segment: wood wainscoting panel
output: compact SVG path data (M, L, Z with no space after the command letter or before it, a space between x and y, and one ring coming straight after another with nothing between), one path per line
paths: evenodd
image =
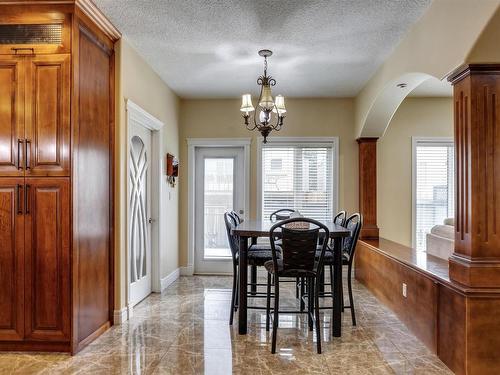
M374 295L395 312L398 316L419 339L430 349L436 353L437 347L436 315L438 286L434 280L421 273L415 272L396 260L390 258L363 242L359 240L356 252L355 271L356 279L363 283ZM402 293L403 283L407 284L407 297L405 298Z

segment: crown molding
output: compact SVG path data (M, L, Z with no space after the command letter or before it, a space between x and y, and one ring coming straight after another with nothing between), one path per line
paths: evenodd
M115 42L121 38L121 33L102 12L91 0L77 0L73 3L87 16L100 27L105 34L114 42Z

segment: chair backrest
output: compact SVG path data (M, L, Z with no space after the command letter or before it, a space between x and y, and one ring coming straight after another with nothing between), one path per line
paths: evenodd
M237 224L241 224L244 220L243 219L236 211L232 210L231 213L232 216L237 220Z
M299 211L297 211L293 209L285 208L286 209L281 209L274 212L270 214L270 220L271 222L284 220L289 219L291 214Z
M359 236L362 226L362 215L358 213L354 213L350 217L346 219L344 226L346 229L350 230L351 234L350 236L344 239L343 246L343 251L349 255L349 261L351 264L354 258L354 254Z
M318 240L320 232L324 232L325 239L329 237L329 229L322 223L312 219L301 217L299 218L292 218L278 222L271 227L270 232L270 240L274 265L275 269L278 269L278 254L275 242L277 237L281 238L280 249L281 247L281 258L283 262L283 271L291 270L312 271L317 273L322 270L322 266L327 243L325 240L323 243L318 261L316 256Z
M339 212L338 212L336 216L334 218L333 222L338 225L344 226L345 221L347 217L347 212L343 210Z
M226 231L229 244L233 260L233 262L236 258L237 253L238 255L239 245L237 236L231 233L232 229L236 228L238 224L236 217L234 217L232 213L228 212L224 212L224 219L226 227Z

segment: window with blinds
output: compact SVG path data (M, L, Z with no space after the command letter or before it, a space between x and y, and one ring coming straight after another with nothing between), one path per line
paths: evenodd
M452 141L432 140L417 140L414 144L414 151L415 159L414 163L415 189L414 195L415 199L415 234L414 232L416 250L426 251L426 235L430 232L432 227L436 225L442 225L445 218L454 217L454 145Z
M319 220L332 220L336 204L335 200L337 188L336 173L335 169L336 163L336 157L335 142L324 143L278 142L274 140L262 146L261 160L262 176L261 196L262 200L261 205L262 220L269 220L270 213L283 208L290 208L298 210L304 216Z

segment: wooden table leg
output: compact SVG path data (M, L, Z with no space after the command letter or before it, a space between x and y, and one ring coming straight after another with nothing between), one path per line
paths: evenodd
M251 273L250 277L251 281L251 288L250 286L251 293L252 295L256 295L257 291L257 285L256 287L257 281L257 267L255 266L253 266L249 269L251 269ZM252 237L251 240L252 245L256 245L257 243L257 237Z
M247 261L248 239L249 238L241 236L240 238L239 251L239 299L238 316L239 334L247 334L247 280L248 276Z
M341 337L341 329L342 291L342 249L341 251L342 239L340 238L335 238L334 243L334 278L333 282L334 304L332 311L332 335L335 337Z

